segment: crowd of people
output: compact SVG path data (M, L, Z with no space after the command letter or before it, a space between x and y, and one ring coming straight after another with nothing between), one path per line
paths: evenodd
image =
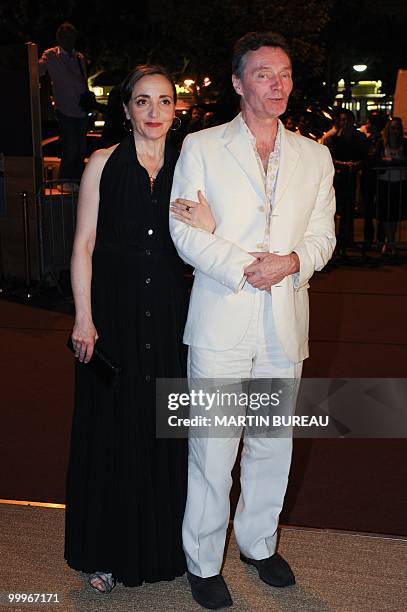
M286 129L326 145L330 149L335 168L337 245L335 255L337 259L344 258L355 245L354 234L354 216L363 216L364 222L362 253L366 255L373 247L383 256L397 256L397 230L399 222L407 218L406 188L407 182L407 164L406 147L401 119L385 117L377 112L371 114L364 125L357 129L354 113L346 108L339 108L333 116L332 127L320 137L308 113L298 114L286 113L283 119ZM87 81L87 62L85 56L74 48L79 34L73 24L65 23L58 28L56 35L58 46L46 50L39 61L40 76L48 72L52 80L56 105L56 112L60 133L61 155L60 176L62 180L79 179L83 171L86 146L86 133L89 107L85 106L88 92ZM214 111L197 104L178 114L179 122L168 138L179 152L187 135L222 123ZM122 140L126 135L125 117L119 86L115 86L110 92L107 107L98 106L98 110L103 110L105 123L100 145L106 148ZM69 189L76 188L75 183L62 182Z
M388 117L376 112L370 114L365 124L357 128L355 114L346 108L339 108L332 126L319 139L312 132L311 124L306 115L301 115L297 121L292 114L287 114L284 120L286 129L318 141L330 149L335 168L335 178L334 182L337 206L337 245L335 254L339 258L346 257L349 248L355 246L354 233L354 216L363 217L364 222L362 251L363 255L373 248L379 251L382 256L397 256L397 229L399 223L407 218L406 188L407 184L407 147L402 120L397 117Z

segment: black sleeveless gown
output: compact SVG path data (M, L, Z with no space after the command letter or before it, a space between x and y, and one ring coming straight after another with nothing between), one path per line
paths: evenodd
M185 560L182 548L181 528L186 496L187 440L157 439L155 435L155 377L186 377L186 348L182 344L182 335L186 317L188 296L182 265L169 234L168 219L170 191L177 154L167 143L164 162L151 194L148 174L138 161L133 136L129 135L113 152L105 165L100 182L100 202L92 277L92 310L94 323L105 351L122 366L124 370L116 384L108 385L86 365L77 362L75 400L67 485L65 558L71 568L89 573L100 571L112 572L118 581L128 586L170 579L185 573Z

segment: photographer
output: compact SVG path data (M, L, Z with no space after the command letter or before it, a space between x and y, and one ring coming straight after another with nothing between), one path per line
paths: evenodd
M40 76L44 76L47 71L52 82L56 106L56 113L59 125L61 154L61 162L59 175L61 179L80 179L83 170L86 151L86 135L88 120L87 109L83 99L88 95L86 57L74 48L79 34L72 24L66 22L58 27L56 34L58 46L45 50L39 61L39 70Z

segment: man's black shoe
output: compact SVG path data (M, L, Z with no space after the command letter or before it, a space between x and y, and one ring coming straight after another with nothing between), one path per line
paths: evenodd
M203 607L209 609L217 609L229 607L233 604L228 588L223 578L220 574L207 578L203 578L195 575L188 572L187 575L190 585L192 595L195 601Z
M268 558L260 560L251 559L246 557L241 552L240 559L247 564L255 566L262 581L271 586L278 587L283 587L290 586L295 584L295 577L288 563L277 553L274 554Z

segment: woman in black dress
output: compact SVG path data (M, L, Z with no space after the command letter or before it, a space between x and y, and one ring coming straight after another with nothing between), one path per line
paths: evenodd
M396 240L396 234L398 223L407 218L407 142L403 135L404 131L402 120L397 117L393 117L384 128L382 138L377 145L377 162L381 168L377 172L377 196L376 217L383 227L385 240L381 250L381 255L397 255Z
M185 355L182 339L188 296L181 261L178 257L169 234L168 219L170 192L177 154L166 141L167 132L172 127L175 115L175 85L166 70L158 66L137 66L122 84L123 104L133 130L120 144L94 153L89 160L81 182L77 224L72 261L72 283L76 312L72 338L76 356L76 392L67 486L66 533L65 557L70 567L88 573L91 586L101 592L109 592L117 580L128 586L170 579L185 573L185 561L182 549L181 530L186 491L187 453L185 440L157 439L155 431L155 378L185 377ZM114 383L108 383L88 365L96 339L107 354L124 369Z

